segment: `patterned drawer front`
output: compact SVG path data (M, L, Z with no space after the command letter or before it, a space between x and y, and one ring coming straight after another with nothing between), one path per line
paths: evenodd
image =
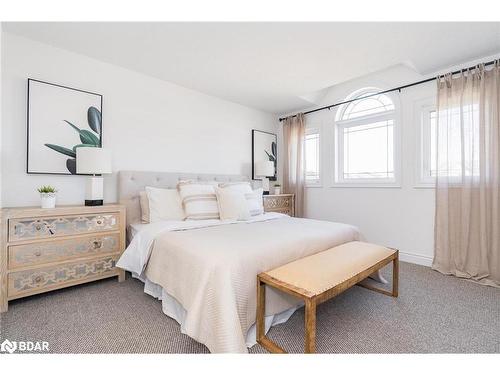
M120 244L119 233L102 236L91 236L45 242L34 243L23 245L9 246L9 269L67 260L74 258L111 253L120 251Z
M25 271L12 272L8 276L8 295L10 297L26 293L31 294L39 290L41 291L45 290L54 289L64 286L64 284L69 283L83 279L110 274L115 271L114 267L118 257L107 257L84 262L71 263Z
M110 213L108 214L90 214L75 216L45 217L41 218L9 219L9 241L14 241L45 238L51 237L102 231L119 230L119 213Z
M264 195L264 210L267 212L277 212L284 213L289 215L293 215L293 200L292 196L275 196L265 197Z

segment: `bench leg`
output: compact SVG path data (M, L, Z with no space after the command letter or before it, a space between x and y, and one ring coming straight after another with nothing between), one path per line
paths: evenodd
M395 256L392 260L393 267L392 282L392 291L383 289L369 284L362 281L356 285L385 295L394 297L398 297L398 291L399 269L399 254L400 253L396 252Z
M312 299L306 299L305 302L305 353L315 353L316 335L316 302Z
M392 295L394 297L398 297L399 281L399 254L397 253L395 258L393 260L393 270L392 279L393 277L392 284L393 284Z
M266 287L265 283L261 281L259 277L257 279L257 300L256 323L256 339L259 344L267 350L272 353L286 353L280 346L275 343L265 336L265 300L266 292L265 294Z

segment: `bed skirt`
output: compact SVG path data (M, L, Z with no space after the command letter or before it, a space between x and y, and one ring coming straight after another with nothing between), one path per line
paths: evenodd
M144 284L144 292L149 295L161 301L162 305L162 310L164 314L177 321L180 325L182 333L188 335L183 328L186 314L186 311L183 307L175 298L170 295L159 285L152 282L146 278L140 277L136 274L132 274L133 277L141 280ZM265 317L265 332L267 333L271 327L286 322L291 317L293 313L303 305L303 303L301 303L296 306L277 314ZM256 344L256 324L254 323L248 330L246 334L246 344L247 348L250 348Z

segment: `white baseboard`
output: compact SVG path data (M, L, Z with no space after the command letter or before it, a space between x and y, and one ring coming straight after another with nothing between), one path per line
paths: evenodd
M414 254L402 252L400 250L399 255L399 259L402 261L412 263L429 267L431 267L433 259L432 257Z

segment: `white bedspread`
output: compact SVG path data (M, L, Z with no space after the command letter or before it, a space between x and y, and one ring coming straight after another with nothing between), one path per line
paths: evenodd
M151 224L136 234L131 243L118 262L117 266L147 277L152 282L159 285L182 305L185 311L183 331L191 337L207 346L211 352L247 352L245 340L249 328L255 323L256 297L256 275L260 272L271 269L302 257L316 253L346 242L358 239L358 230L350 225L306 219L292 218L285 215L267 213L247 222L223 222L216 220L197 222L165 222ZM301 301L268 288L266 304L266 315L273 315L297 306Z

